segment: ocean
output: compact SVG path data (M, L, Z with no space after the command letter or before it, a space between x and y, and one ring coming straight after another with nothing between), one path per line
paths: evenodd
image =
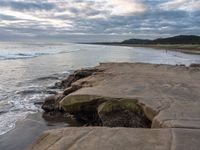
M51 87L60 80L68 76L69 73L77 69L96 66L101 62L139 62L159 64L182 64L189 65L192 63L200 63L200 55L187 54L175 51L170 51L148 48L111 46L64 43L10 43L2 42L0 45L0 136L15 128L16 122L23 119L28 115L42 111L39 105L36 105L37 102L41 102L44 98L56 92L59 92L59 89L52 89Z

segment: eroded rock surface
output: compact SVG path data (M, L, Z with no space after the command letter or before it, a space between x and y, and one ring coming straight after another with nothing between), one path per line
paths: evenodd
M114 127L123 127L142 128L150 128L151 126L151 122L145 115L142 109L137 103L137 101L125 99L114 99L107 101L98 106L98 114L103 126Z
M49 149L56 150L68 149L73 150L77 149L92 150L108 150L113 149L117 150L125 149L130 150L134 149L149 150L199 150L200 144L199 142L200 136L200 72L199 65L192 65L189 67L181 65L177 66L165 65L158 65L138 63L103 63L95 68L102 71L83 78L72 83L70 87L64 92L68 93L59 101L59 105L63 110L78 117L86 122L95 121L88 125L98 125L115 127L121 124L125 127L128 123L130 127L143 127L147 128L150 123L153 129L129 128L109 128L103 127L99 128L95 127L79 128L66 128L44 132L39 139L28 148L31 150ZM72 86L79 87L77 90L73 90Z
M188 129L147 129L125 128L109 128L101 127L103 128L93 127L94 128L89 127L85 128L84 127L80 128L65 128L56 130L52 130L44 132L33 144L29 146L27 150L46 150L44 149L53 150L199 150L200 144L199 140L200 138L200 130Z
M92 86L82 88L70 94L60 101L62 106L65 110L65 104L70 102L66 102L73 97L73 106L74 106L83 102L80 97L84 97L87 96L86 100L91 100L94 96L108 98L118 98L127 99L138 100L138 103L142 108L144 112L148 119L152 121L152 127L162 127L169 127L200 128L200 71L196 70L194 71L193 67L164 65L158 65L138 63L134 64L130 63L105 63L95 68L105 70L102 72L86 78L84 80L92 83Z

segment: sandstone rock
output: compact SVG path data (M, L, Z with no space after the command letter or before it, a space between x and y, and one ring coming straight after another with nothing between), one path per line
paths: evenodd
M76 71L75 70L74 74L69 75L69 77L65 80L61 81L60 86L57 82L57 87L63 88L67 87L66 88L62 94L59 94L52 96L46 98L41 108L47 112L63 111L62 110L59 104L59 102L67 95L68 95L73 92L81 88L84 83L87 83L85 82L84 81L76 84L71 84L85 77L89 76L94 72L98 70L96 69L84 69Z
M63 111L63 110L60 106L59 102L64 98L64 95L60 94L59 95L55 95L47 97L44 101L43 106L42 104L42 109L46 111L46 112L50 112Z
M191 64L190 67L200 67L200 64Z
M137 104L137 100L120 99L96 96L84 95L72 95L70 96L66 96L61 102L61 106L63 107L64 111L70 113L74 115L80 120L90 124L91 125L100 125L114 127L150 127L152 122L148 120L143 111L141 107Z
M65 96L70 94L70 93L74 92L82 87L76 86L69 86L71 87L66 88L63 93L64 96L65 94Z
M90 69L83 69L75 71L74 73L69 75L67 78L56 84L57 87L62 88L66 88L70 87L72 83L80 79L90 76L94 73L96 72L100 72L101 70L94 68L94 69L92 68Z
M74 150L78 149L91 150L108 150L112 149L117 150L125 149L130 150L134 149L139 150L199 150L200 144L200 96L200 70L196 67L192 67L164 65L158 65L138 63L133 64L129 63L103 63L96 68L104 71L99 74L92 74L92 83L90 76L83 81L91 83L89 87L84 87L64 97L59 103L65 111L78 116L86 122L93 120L101 125L106 124L109 126L119 122L125 126L125 124L135 124L134 119L142 121L141 115L147 117L152 123L152 129L130 128L98 128L94 127L82 128L65 128L46 132L34 143L27 149L32 150L40 150L47 149L51 150L67 149ZM117 115L109 113L113 111L122 114L121 118ZM128 104L120 102L121 99L130 100ZM122 119L128 116L127 120ZM130 113L130 109L135 111Z
M66 128L47 131L42 134L34 143L27 148L27 150L42 150L46 149L51 150L199 150L200 144L199 140L200 138L200 130L188 129L147 129L125 128L109 128L101 127L103 128L93 127L71 128Z
M200 99L199 101L200 93L200 71L191 71L186 67L182 66L162 65L158 65L138 63L133 64L129 63L104 63L97 67L97 69L105 70L101 74L97 74L92 76L92 80L97 82L93 86L89 87L82 88L72 93L66 97L62 100L61 105L66 106L70 109L69 104L72 102L73 109L80 110L81 105L74 105L78 103L80 104L83 102L87 102L90 98L98 96L102 98L108 97L112 99L115 98L129 99L134 100L138 100L138 104L140 105L148 119L152 121L152 127L169 127L200 128ZM65 101L68 99L67 97L70 97L76 100ZM81 97L87 95L86 99ZM90 80L88 77L84 80ZM76 97L80 97L77 100Z
M60 104L64 110L64 111L72 114L75 115L78 120L87 124L96 125L100 125L101 123L99 119L99 117L97 113L97 109L100 104L106 101L106 100L101 97L97 96L90 96L85 95L81 95L77 96L67 96L61 100Z

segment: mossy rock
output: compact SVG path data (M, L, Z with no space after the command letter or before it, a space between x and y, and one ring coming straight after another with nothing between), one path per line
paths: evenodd
M84 95L70 95L63 98L63 99L60 103L61 107L67 112L72 113L76 113L84 111L85 109L89 109L85 111L90 111L90 109L95 109L96 111L96 109L100 103L104 102L105 101L101 98L103 97L98 96ZM89 108L90 106L93 108ZM92 107L97 107L95 108Z
M138 101L136 100L125 99L115 98L111 98L98 96L88 95L69 95L64 98L60 103L65 112L71 113L71 114L75 115L77 119L82 121L86 123L90 123L96 125L100 125L114 127L147 127L151 126L149 121L144 114L142 108L138 105Z
M142 109L138 106L137 101L137 100L121 99L112 99L114 100L107 101L101 104L98 108L98 113L108 113L118 109L134 110L140 110Z

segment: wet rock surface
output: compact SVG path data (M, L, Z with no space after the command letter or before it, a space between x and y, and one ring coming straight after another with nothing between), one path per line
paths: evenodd
M46 112L53 112L51 113L56 112L61 112L63 111L62 107L60 107L59 103L64 97L64 95L60 94L58 95L53 95L46 98L42 106L42 109Z

